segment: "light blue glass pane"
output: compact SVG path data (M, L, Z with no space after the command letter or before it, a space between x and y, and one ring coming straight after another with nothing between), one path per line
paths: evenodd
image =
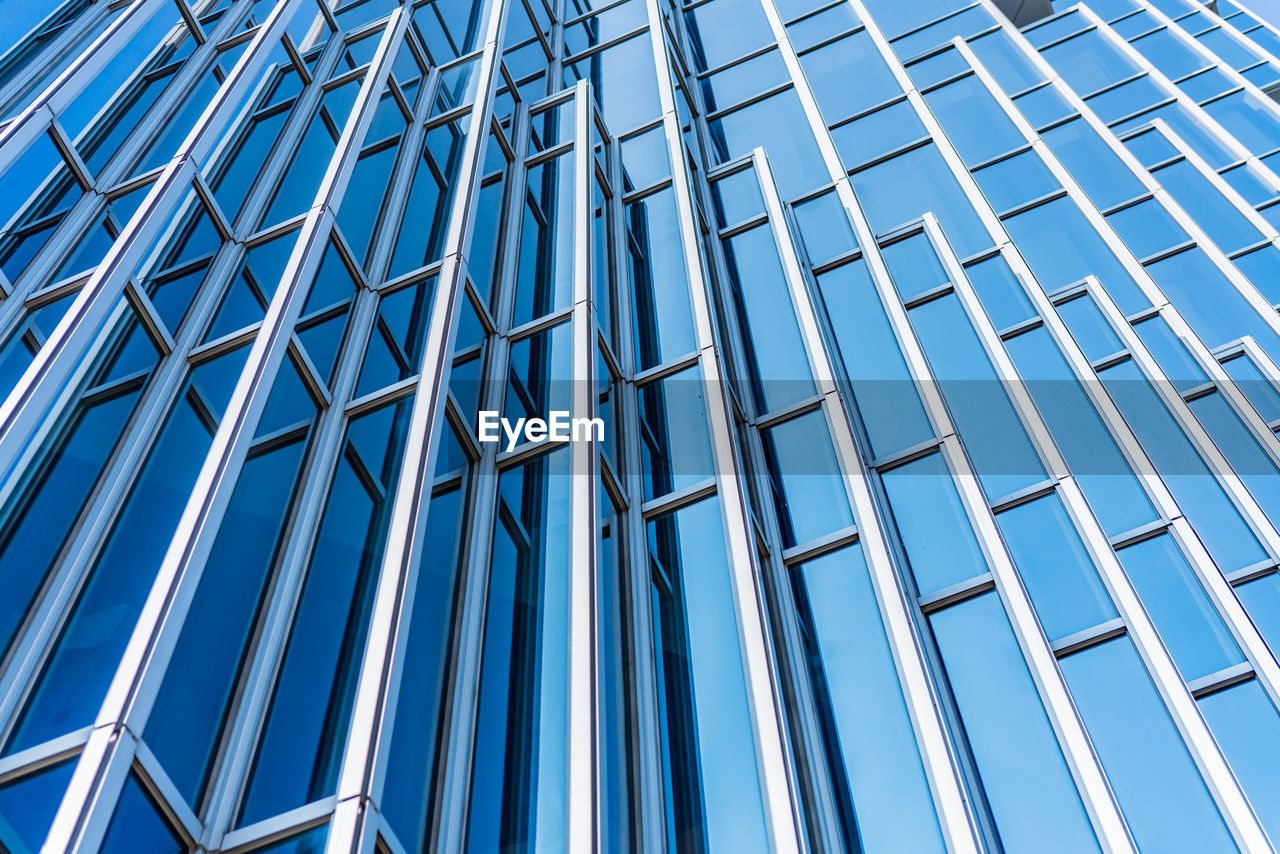
M866 426L873 453L881 457L933 437L933 431L886 314L864 262L859 260L823 274L817 280L845 369L845 382Z
M770 27L761 7L750 0L714 0L685 14L694 61L701 71L716 68L763 45L774 41Z
M1170 534L1166 533L1121 549L1116 553L1185 681L1191 682L1242 661L1243 657Z
M891 652L888 646L861 545L854 546L801 565L797 572L797 595L802 599L802 618L808 624L813 653L809 658L811 673L830 714L821 716L832 769L846 779L857 828L845 830L856 834L865 851L942 852L944 847Z
M1093 30L1042 50L1042 55L1057 69L1069 86L1083 96L1137 73L1141 68L1106 40L1100 32Z
M1007 340L1006 347L1019 373L1099 521L1108 535L1113 536L1156 520L1156 512L1074 374L1046 329L1040 327Z
M1158 315L1145 321L1134 324L1134 329L1155 358L1166 378L1180 393L1208 382L1208 377L1164 319Z
M1219 393L1215 392L1189 401L1191 409L1226 458L1229 465L1239 476L1268 517L1274 519L1280 518L1280 472L1253 434Z
M988 569L942 455L934 453L883 473L883 482L919 592L922 596L985 573Z
M1232 852L1237 850L1196 768L1186 750L1128 637L1122 637L1087 649L1060 660L1060 667L1140 851L1165 851Z
M1050 292L1079 281L1091 274L1097 277L1126 314L1145 308L1149 303L1129 274L1072 201L1061 198L1005 219L1005 225L1015 243L1043 287Z
M1185 44L1166 27L1134 40L1130 43L1159 70L1171 79L1176 79L1187 75L1209 64L1191 48Z
M1059 852L1067 854L1100 850L1062 754L997 594L989 593L933 614L929 619L977 767L983 789L1005 851Z
M1047 130L1042 137L1056 156L1098 208L1104 209L1137 196L1145 190L1142 183L1084 119L1077 119Z
M998 29L993 32L972 40L970 46L983 64L991 73L1002 90L1011 94L1015 94L1045 80L1045 76L1023 53L1024 48L1002 29Z
M856 241L846 213L838 196L833 190L794 206L793 211L809 261L813 265L819 265L856 247Z
M844 488L842 473L836 461L823 411L816 410L771 428L763 435L764 452L775 487L773 491L784 547L798 545L848 526L853 522Z
M1149 111L1116 125L1113 129L1118 135L1137 126L1146 124L1157 118L1163 119L1193 151L1201 156L1216 170L1239 160L1238 156L1196 116L1180 102L1174 102Z
M1280 777L1273 772L1280 763L1280 721L1275 708L1255 678L1243 684L1214 693L1199 700L1199 706L1266 831L1273 838L1280 836Z
M1160 202L1150 199L1107 215L1108 223L1114 228L1133 254L1140 259L1150 257L1189 240L1189 236Z
M813 45L853 28L859 22L849 4L838 4L822 12L792 24L788 28L788 37L797 51L802 51Z
M711 123L710 131L718 162L723 162L751 152L756 146L763 146L769 156L779 190L784 200L789 200L829 180L813 135L802 131L808 124L794 90L787 90L733 112Z
M998 377L955 293L913 308L909 315L974 469L987 496L994 499L1035 483L1044 478L1044 469L1010 401L1002 381Z
M924 97L930 109L939 120L947 136L967 165L974 165L1006 152L1024 142L1023 136L999 104L976 75L971 75L928 92Z
M711 75L701 81L706 109L710 112L729 108L746 99L789 79L785 65L778 50L771 50L766 53L730 67L726 70Z
M1275 197L1276 193L1261 175L1257 167L1250 163L1246 163L1220 173L1224 179L1252 205L1259 205Z
M638 366L643 370L688 353L694 349L694 334L684 257L680 239L673 191L669 187L653 195L627 205L626 214L628 272L632 289L635 336Z
M998 213L1009 210L1043 196L1061 190L1061 186L1037 152L1027 151L982 168L972 173L979 187L994 211Z
M694 366L672 376L644 385L639 391L639 411L646 498L654 498L691 485L714 474L704 400L705 391L700 369Z
M919 233L884 247L881 252L888 266L900 297L905 303L925 293L951 282L927 236L923 233Z
M1208 347L1212 349L1248 334L1274 359L1280 359L1280 338L1201 249L1197 247L1147 266L1153 279Z
M1206 112L1253 153L1266 153L1280 146L1280 121L1257 96L1250 92L1242 90L1204 105Z
M712 200L722 227L732 225L764 213L764 203L756 173L753 169L745 169L717 180L712 185Z
M674 593L662 615L665 645L662 664L669 713L665 721L668 751L681 742L696 751L694 756L674 757L682 765L691 764L695 778L690 781L702 791L701 827L689 828L689 839L703 838L706 851L765 852L766 834L755 751L742 749L754 741L728 563L726 557L719 499L714 498L692 505L648 524L650 562L669 578ZM683 704L672 689L681 673L688 680ZM676 790L677 797L696 797L697 792ZM682 636L678 642L670 631L674 629Z
M996 329L1002 329L1037 316L1022 286L1002 256L996 255L991 258L968 266L965 272L984 309Z
M813 395L815 387L771 228L767 223L724 241L726 262L744 338L755 399L761 413L773 411Z
M1222 362L1224 369L1266 422L1273 422L1280 419L1280 394L1272 383L1264 377L1250 357L1244 356Z
M1091 559L1058 496L1051 494L1000 513L997 518L1001 531L1048 638L1054 641L1093 627L1116 617L1117 613Z
M1262 636L1273 649L1280 643L1280 574L1274 572L1235 588L1239 599Z
M1074 113L1075 109L1058 90L1055 85L1050 84L1038 88L1019 96L1015 101L1017 107L1028 121L1037 129Z
M1261 240L1262 234L1192 164L1184 160L1155 171L1154 176L1188 212L1220 248L1229 253Z
M964 258L992 245L992 240L934 145L926 145L851 175L851 182L875 233L885 233L930 211L935 214L958 255Z
M1057 312L1065 323L1072 337L1080 346L1087 358L1093 361L1112 355L1125 349L1114 331L1090 296L1085 295L1057 305Z
M1260 292L1267 301L1273 305L1280 301L1280 250L1275 245L1269 244L1235 258L1231 261L1250 281Z
M927 136L927 132L909 101L902 100L848 123L834 127L831 131L832 138L842 162L847 169L853 169L868 161L889 153Z

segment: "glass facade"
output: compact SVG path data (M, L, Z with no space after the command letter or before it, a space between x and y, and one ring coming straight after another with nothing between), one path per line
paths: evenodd
M1266 852L1280 849L1280 93L1280 30L1233 0L602 0L0 0L0 852L554 853L559 852ZM545 441L553 412L578 418L570 441ZM525 426L488 442L489 416Z

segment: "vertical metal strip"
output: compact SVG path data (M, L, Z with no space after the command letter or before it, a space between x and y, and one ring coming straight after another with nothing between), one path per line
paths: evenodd
M596 847L595 738L596 625L597 545L599 526L597 519L598 448L592 429L586 442L574 437L571 447L569 582L569 649L567 850L573 854L588 854ZM592 247L593 191L594 184L592 126L594 115L590 83L581 79L575 86L573 253L572 366L571 416L575 418L594 418L596 389L594 376L596 339L591 276L593 252L607 247Z

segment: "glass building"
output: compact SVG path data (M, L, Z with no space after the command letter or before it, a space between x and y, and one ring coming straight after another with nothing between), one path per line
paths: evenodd
M601 0L0 0L0 852L601 853L1270 852L1280 839L1280 102L1280 31L1232 0ZM530 420L561 411L602 422L570 441L480 441L480 412Z

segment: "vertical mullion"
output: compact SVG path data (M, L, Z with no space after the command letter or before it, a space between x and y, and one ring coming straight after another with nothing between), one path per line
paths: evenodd
M589 428L585 442L573 435L571 446L569 577L569 649L567 850L573 854L588 854L596 845L595 786L596 708L596 642L595 592L597 587L599 526L597 521L598 449L593 429ZM596 340L592 293L592 232L594 172L591 128L594 115L591 86L585 79L575 85L573 252L573 305L571 318L572 364L571 417L592 419L596 412L594 371Z

